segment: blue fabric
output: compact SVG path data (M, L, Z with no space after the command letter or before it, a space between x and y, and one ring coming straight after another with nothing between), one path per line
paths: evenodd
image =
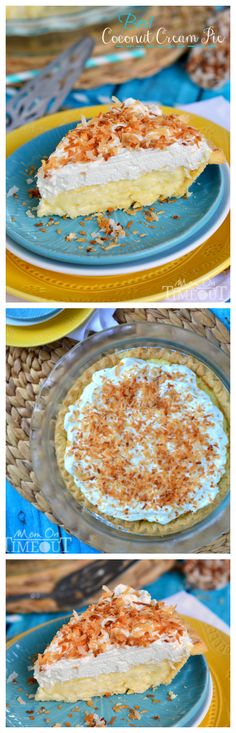
M162 104L172 106L177 106L183 104L187 104L223 95L226 100L230 101L230 83L228 82L218 90L203 90L192 82L185 70L185 62L182 57L178 62L149 77L140 79L133 79L122 84L109 84L87 90L72 90L68 95L63 104L63 109L69 109L75 107L81 107L91 105L102 104L110 102L113 94L122 100L128 97L137 97L144 101L158 101ZM14 88L7 88L7 101L9 101L14 93ZM131 60L130 63L135 63L135 60Z
M228 329L230 329L230 326L231 312L229 308L220 308L222 309L216 308L211 308L210 310L217 316Z
M62 105L65 108L80 107L89 105L102 104L110 102L113 94L122 100L128 97L135 97L145 101L157 101L164 105L171 106L177 106L183 104L189 104L194 102L219 96L223 96L228 102L230 98L230 85L228 81L221 89L212 91L200 89L195 83L193 83L185 71L183 58L180 61L166 68L150 77L139 79L133 79L117 86L111 84L87 90L72 90Z
M195 597L209 609L213 612L223 621L229 626L230 620L229 614L230 608L230 586L229 584L224 588L220 590L202 591L197 589L193 590L187 589L185 579L179 571L172 570L163 575L155 581L145 587L150 592L152 596L158 599L164 599L173 594L183 590L187 590L189 594ZM9 615L7 618L7 638L9 639L25 631L49 620L66 615L65 610L58 613L22 614L18 614L14 617Z
M6 553L27 554L39 553L43 555L48 554L58 555L59 554L75 553L77 554L98 552L83 542L71 536L62 528L53 523L47 518L45 514L36 509L33 505L21 496L7 480L6 484L7 498L7 502Z
M224 589L205 591L198 589L189 589L185 578L182 573L175 570L164 574L157 580L153 583L145 587L150 592L153 597L164 599L169 596L184 590L186 591L196 598L220 618L228 625L230 624L230 585L228 584Z

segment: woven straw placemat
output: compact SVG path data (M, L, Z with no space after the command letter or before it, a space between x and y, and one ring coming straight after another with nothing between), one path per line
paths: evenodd
M62 340L42 347L26 348L7 347L6 381L7 425L7 476L18 492L38 509L46 513L50 520L55 521L50 508L36 483L32 467L29 441L31 416L41 383L49 374L55 364L75 343L71 338L63 338ZM157 309L153 308L143 309L116 309L115 314L116 323L123 323L135 321L144 321L170 324L194 331L219 347L225 352L229 353L229 331L219 319L211 312L205 309ZM229 552L229 534L224 534L211 545L202 548L200 552Z
M95 41L93 57L120 51L127 49L126 43L117 51L114 44L110 42L105 45L102 40L102 33L105 27L109 26L112 30L112 35L133 35L144 32L143 26L138 31L130 26L124 30L117 18L99 25L86 27L80 30L65 32L55 32L44 35L26 37L14 36L7 37L7 74L42 68L49 63L67 48L85 36L90 35ZM130 62L109 63L93 68L84 70L75 87L82 89L88 89L107 84L119 84L135 78L141 78L152 75L161 69L173 63L185 52L185 48L176 46L175 48L161 47L155 44L153 48L145 45L146 52L143 57L131 59ZM169 35L190 34L199 34L205 26L212 8L205 6L197 6L193 8L188 6L168 7L155 7L149 6L136 11L137 17L147 20L154 16L153 29L163 27L167 29ZM133 47L137 48L138 44L134 42ZM128 11L124 7L124 13Z

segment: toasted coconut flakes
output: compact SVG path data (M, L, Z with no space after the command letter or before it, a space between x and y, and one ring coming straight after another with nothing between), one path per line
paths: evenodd
M184 199L188 199L192 196L192 192L188 191L187 190L186 195L185 193L183 197Z
M18 677L18 673L15 671L13 671L8 677L6 681L8 683L15 682Z
M177 697L177 693L176 695L173 691L170 691L172 690L168 691L167 696L168 700L172 700L171 701L175 699Z
M24 705L26 704L26 701L22 699L22 698L20 695L18 698L17 696L17 701L19 704Z
M140 720L141 718L141 714L136 710L131 708L129 712L129 716L128 714L129 719L134 720Z
M100 233L100 231L95 231L91 233L91 238L95 240L96 238L101 236Z
M143 107L140 114L140 107L135 104L127 106L114 97L115 105L109 111L89 120L70 131L59 145L62 154L53 153L48 160L42 160L43 175L47 175L53 170L65 165L70 162L83 162L95 160L107 160L118 153L122 148L135 149L164 149L175 142L179 141L185 145L200 144L202 138L199 131L184 123L177 115L154 115L148 107Z
M106 723L105 719L101 717L101 718L95 713L85 713L84 720L85 718L85 721L89 727L103 727L107 724Z
M30 198L40 198L40 193L38 188L37 187L33 189L29 189L28 192L28 194Z
M7 194L7 198L9 198L13 196L17 196L16 195L19 190L19 187L18 187L14 185L15 186L13 186L8 190Z
M35 218L35 216L30 209L27 209L25 213L26 213L26 215L30 218Z
M56 635L57 645L56 650L46 649L44 653L38 656L40 670L49 665L54 663L62 658L67 659L82 658L91 652L95 657L112 644L122 647L130 647L134 646L145 647L150 645L156 639L165 636L167 641L181 640L184 630L183 624L175 612L174 607L168 607L162 602L157 602L146 604L142 602L130 605L125 599L125 593L118 597L105 590L99 600L93 604L80 616L74 613L68 624L64 625ZM137 627L141 628L141 633L137 636ZM106 632L106 639L104 639L104 627ZM114 713L118 710L113 707ZM88 705L92 706L89 700Z
M159 217L158 216L158 212L156 213L150 209L144 212L145 218L148 222L158 221Z
M70 234L65 237L65 240L70 242L71 241L77 238L77 234L72 232Z
M91 240L91 244L97 244L102 245L103 243L103 239L101 237L97 236L94 240Z
M131 372L115 384L109 380L104 379L99 391L99 399L95 406L88 404L83 409L83 415L75 439L67 443L67 454L72 457L75 468L75 476L82 480L95 480L98 493L116 499L124 506L133 500L138 501L154 509L165 506L181 505L195 494L198 481L198 467L207 448L207 471L214 471L217 449L216 445L206 445L206 436L202 428L203 415L202 408L198 408L193 422L191 411L186 411L184 423L181 417L183 397L182 390L175 389L179 376L178 371L168 375L169 388L163 396L162 389L166 381L166 374L157 370L158 379L148 380L146 365L142 372L142 378ZM141 470L129 470L131 446L136 446L137 433L146 453ZM124 446L123 434L127 411L129 412L129 447ZM153 421L153 413L158 408L158 426L149 431L148 438L145 426ZM157 441L158 443L158 462L160 469L157 474L155 466L151 466ZM84 455L89 456L85 474L82 465ZM106 247L118 246L117 240L113 240ZM167 436L174 447L170 455ZM109 415L109 430L106 416ZM194 444L194 464L192 449ZM99 456L99 469L96 457ZM204 417L205 426L208 418Z
M121 100L119 100L119 98L114 95L112 97L112 101L119 106L123 105L122 104Z

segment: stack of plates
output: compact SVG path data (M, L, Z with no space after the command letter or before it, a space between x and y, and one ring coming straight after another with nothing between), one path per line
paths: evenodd
M57 309L47 308L43 309L39 308L36 309L32 308L6 308L6 321L7 325L16 326L30 326L42 323L53 318L59 313L63 310L58 308Z
M191 187L191 198L183 198L162 204L158 201L153 208L153 221L147 221L144 209L133 216L123 211L115 211L111 217L123 226L127 236L120 238L118 246L105 248L110 243L98 244L89 252L88 247L98 229L96 218L90 219L79 217L75 220L65 220L53 216L53 224L44 216L41 228L36 213L37 199L29 197L29 190L36 186L32 177L40 165L42 157L49 156L61 139L80 117L82 111L72 110L47 117L25 126L8 135L7 192L16 191L16 195L8 195L7 202L8 289L12 293L37 300L55 300L55 294L60 301L109 301L146 298L148 285L148 295L151 299L170 295L166 290L176 288L182 290L205 280L226 268L229 263L229 237L227 215L229 208L229 166L208 166L198 180ZM192 114L190 123L197 126L216 146L223 148L227 157L229 145L229 134L222 128ZM103 106L83 109L83 114L88 118L107 108ZM69 241L65 238L71 233L77 235Z
M47 308L43 309L23 308L8 308L6 311L7 333L6 337L7 345L21 347L32 347L38 345L43 345L50 343L67 335L79 326L85 323L90 317L94 310L87 308L71 309Z

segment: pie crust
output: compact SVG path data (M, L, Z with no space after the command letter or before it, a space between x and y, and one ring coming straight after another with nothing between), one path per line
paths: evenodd
M229 394L227 389L213 371L195 357L175 350L155 347L137 347L129 350L120 350L111 354L104 356L83 372L68 392L59 411L55 431L55 443L57 462L65 484L67 488L81 507L85 508L111 525L122 528L129 532L162 537L189 529L207 517L222 501L229 490L229 442L227 449L227 458L224 475L220 478L218 494L211 503L195 512L188 512L180 516L166 525L162 525L157 522L148 522L147 520L129 521L112 518L100 512L99 508L90 503L82 493L64 467L64 460L67 438L64 426L64 419L70 405L78 400L86 385L90 383L93 375L97 370L114 367L122 358L131 357L147 360L160 359L172 363L184 365L196 373L199 387L208 393L212 400L218 407L224 415L224 429L229 438L229 423L230 409Z

